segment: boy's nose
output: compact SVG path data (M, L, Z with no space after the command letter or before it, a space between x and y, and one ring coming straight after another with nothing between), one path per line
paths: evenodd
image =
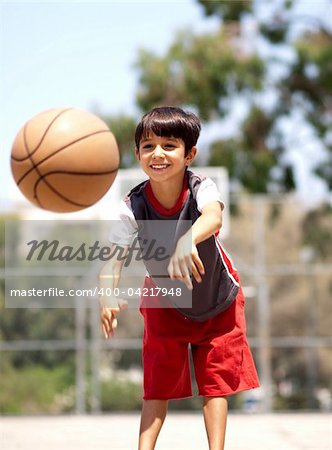
M155 148L154 152L154 156L158 156L158 157L162 156L163 158L164 154L162 147L159 145L158 144Z

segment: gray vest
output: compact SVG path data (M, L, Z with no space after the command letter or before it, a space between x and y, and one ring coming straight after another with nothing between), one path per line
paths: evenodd
M188 318L197 321L203 321L215 316L229 307L233 303L240 287L232 275L232 267L228 266L222 249L218 244L214 235L197 245L198 252L205 268L205 273L202 277L202 282L198 284L192 276L193 290L189 291L182 282L170 279L167 270L169 260L175 249L178 240L198 218L201 214L197 208L196 198L198 189L204 178L188 170L185 175L187 179L188 191L181 207L173 215L166 215L151 205L147 191L147 181L141 183L131 190L124 199L127 205L132 211L138 225L138 238L142 253L144 263L149 274L156 285L168 292L173 292L173 295L162 296L161 300L165 307L174 307L182 314ZM150 251L152 239L156 246L166 249L166 253L169 257L158 260L158 258L144 257ZM177 288L181 289L181 296L174 295Z

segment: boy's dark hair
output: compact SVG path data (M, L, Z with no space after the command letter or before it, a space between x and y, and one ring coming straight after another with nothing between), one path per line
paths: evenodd
M157 107L146 113L136 127L135 138L136 148L139 149L140 141L151 133L161 137L171 137L183 139L185 146L185 155L186 157L192 147L196 145L200 133L201 127L200 122L197 116L191 112L187 112L178 107L166 106L161 107Z

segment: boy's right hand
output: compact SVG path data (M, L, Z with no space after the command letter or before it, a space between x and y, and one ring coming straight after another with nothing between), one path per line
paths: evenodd
M117 328L117 316L121 310L126 308L124 306L121 306L117 307L111 307L113 308L106 307L102 307L101 312L101 320L102 328L105 339L113 337L115 329Z
M198 283L202 282L202 276L204 275L205 271L203 263L200 258L196 245L192 242L190 237L185 235L180 238L177 244L176 249L170 260L168 271L171 279L177 279L185 284L190 291L194 288L191 280L191 274Z

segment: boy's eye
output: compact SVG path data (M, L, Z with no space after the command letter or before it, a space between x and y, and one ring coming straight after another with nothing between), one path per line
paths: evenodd
M155 146L152 144L147 144L149 143L145 144L141 147L143 151L144 150L150 150L154 148ZM163 148L168 149L174 149L176 147L174 143L167 143L163 145Z

